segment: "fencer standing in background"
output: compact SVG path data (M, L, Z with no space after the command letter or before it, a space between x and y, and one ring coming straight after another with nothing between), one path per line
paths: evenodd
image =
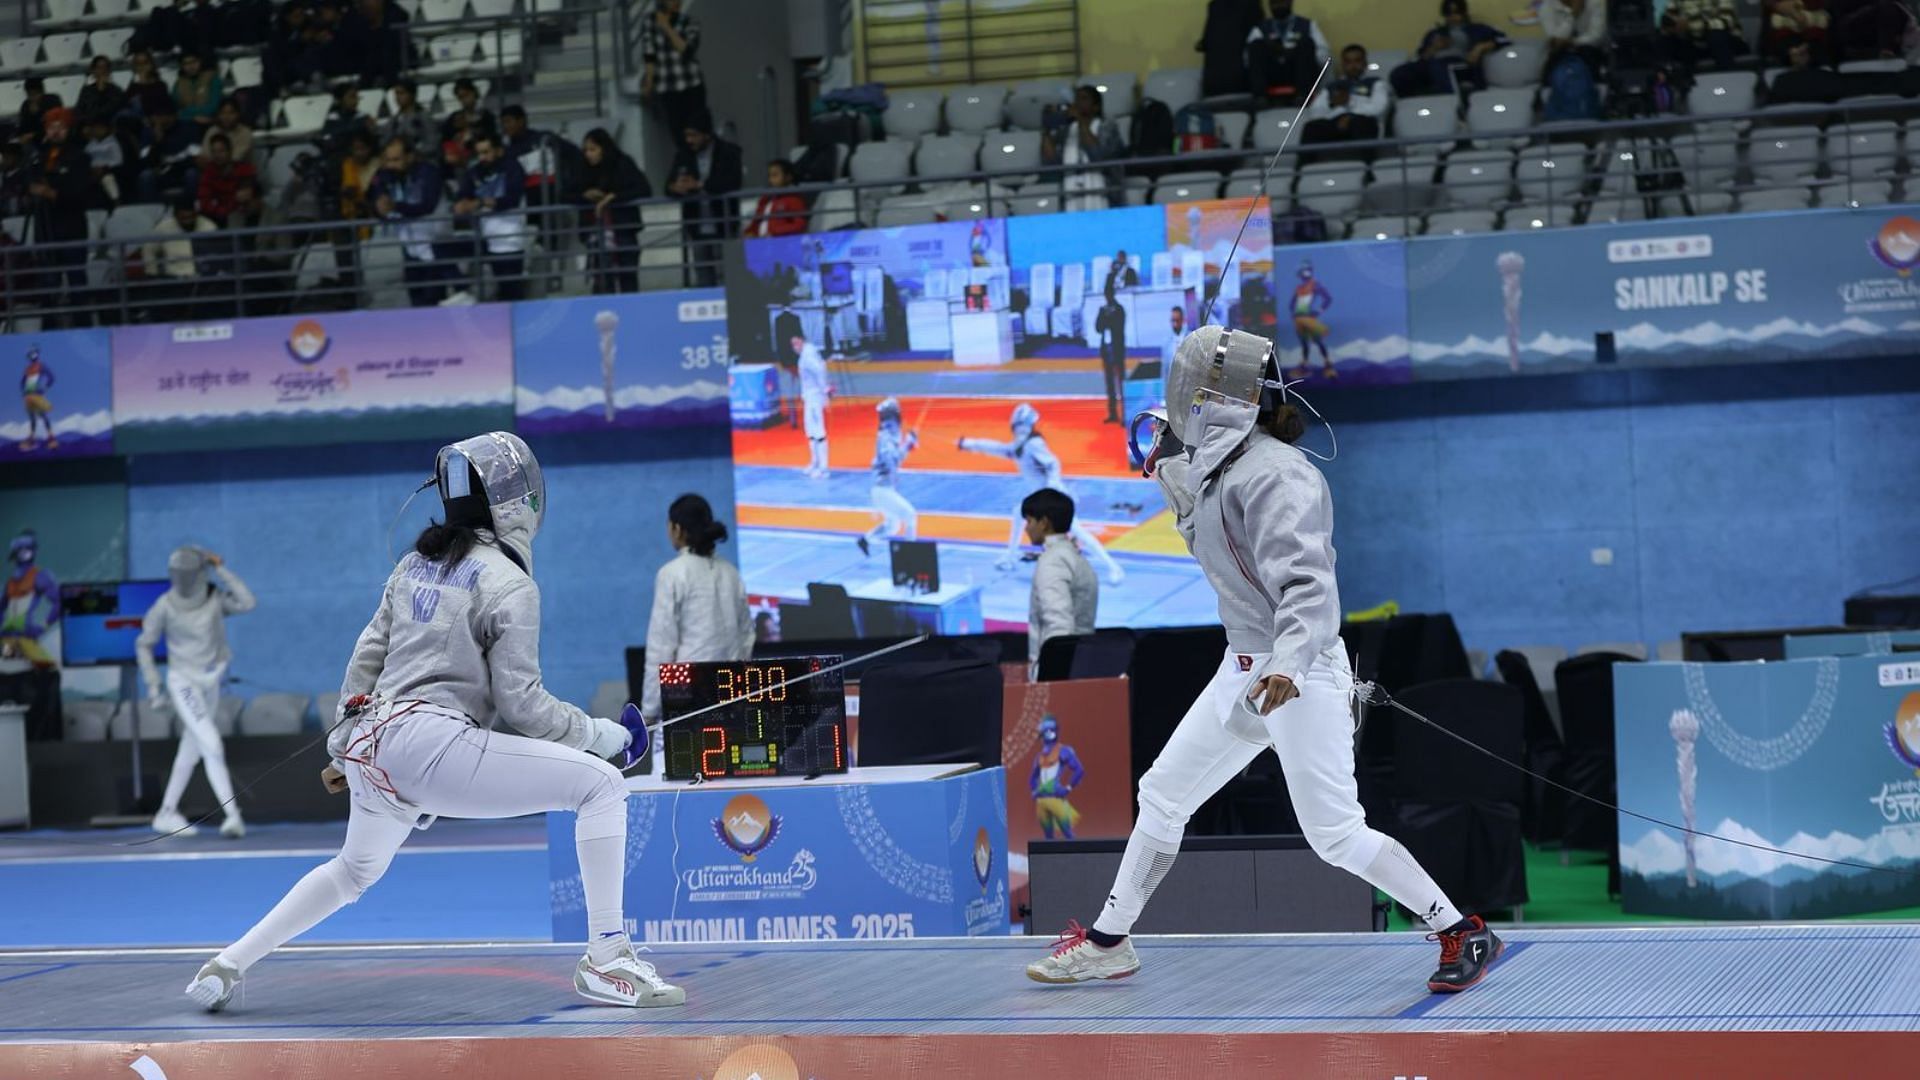
M208 781L225 812L220 835L236 839L244 836L244 824L234 794L217 720L221 689L231 659L224 619L253 610L257 601L243 581L225 566L220 556L200 548L185 546L175 549L167 559L171 586L146 612L136 644L136 656L153 710L170 706L181 727L179 746L161 804L152 822L155 831L165 834L194 832L178 808L196 765L204 764ZM164 640L168 665L163 679L154 656L155 646Z
M829 369L818 347L796 332L789 341L796 354L803 410L803 425L809 448L809 464L803 474L810 478L821 479L830 475L828 432L825 418L828 400L832 392Z
M545 516L546 491L539 463L518 435L496 431L441 448L434 469L445 520L428 525L388 578L377 610L355 644L341 690L340 716L329 718L327 787L352 793L346 837L340 854L310 872L255 926L199 969L185 994L210 1012L226 1008L246 971L268 954L355 900L383 875L406 838L437 816L490 819L564 810L572 812L591 940L573 972L576 992L599 1004L642 1007L680 1005L686 997L637 956L624 930L623 899L628 802L622 773L605 759L628 750L640 728L636 709L630 723L593 718L544 689L539 664L540 595L531 575L531 544ZM522 734L491 730L502 719Z
M740 661L749 659L756 636L741 575L733 564L715 554L715 546L729 535L725 525L715 520L709 501L696 493L680 495L669 507L669 537L678 554L657 572L646 639L646 672L640 713L651 726L662 721L659 682L660 663Z
M1001 457L1013 462L1028 486L1028 494L1049 488L1070 495L1064 478L1062 464L1039 429L1040 414L1031 403L1021 402L1012 412L1009 423L1012 440L1007 442L973 437L959 438L958 449ZM1109 585L1118 586L1124 581L1124 571L1087 526L1076 520L1070 535L1091 557L1102 564ZM1025 532L1025 515L1020 505L1015 505L1012 515L1012 525L1006 552L995 566L1002 570L1012 569L1020 554L1021 542Z
M1402 844L1367 826L1354 773L1353 677L1340 635L1341 615L1334 565L1332 500L1323 475L1294 444L1305 432L1304 419L1282 390L1272 342L1255 334L1205 325L1184 340L1166 377L1168 410L1152 451L1142 457L1176 515L1176 526L1217 594L1228 647L1222 663L1139 784L1138 815L1107 903L1091 930L1072 922L1051 953L1026 969L1036 982L1065 983L1131 976L1141 967L1129 935L1150 896L1176 860L1188 819L1202 804L1271 745L1281 762L1296 815L1311 847L1325 862L1353 873L1422 917L1441 946L1440 963L1426 984L1432 992L1456 992L1478 983L1503 947L1479 917L1462 914Z

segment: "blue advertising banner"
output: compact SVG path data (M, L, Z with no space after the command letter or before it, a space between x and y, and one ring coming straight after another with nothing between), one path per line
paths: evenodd
M1920 630L1912 631L1890 631L1788 635L1784 639L1784 653L1786 660L1825 656L1886 655L1896 651L1896 646L1911 646L1920 650Z
M106 330L75 330L0 337L0 372L18 388L17 404L5 410L0 422L0 461L32 461L60 458L109 455L113 452L112 429L111 337Z
M598 431L724 424L727 411L727 367L729 351L726 302L722 290L713 288L537 301L512 306L517 431L529 436Z
M1434 379L1583 369L1609 362L1642 366L1872 355L1912 350L1920 339L1920 282L1909 276L1920 256L1920 221L1895 208L1686 219L1664 222L1415 239L1406 242L1406 276L1415 378Z
M1920 657L1812 658L1771 663L1623 664L1614 668L1619 805L1716 835L1860 866L1838 866L1685 834L1620 815L1620 849L1623 907L1627 912L1713 919L1805 919L1876 912L1920 903L1920 783Z
M863 779L861 772L780 787L718 783L664 788L643 777L628 802L625 901L628 932L636 942L790 940L1003 934L1009 931L1005 770L995 767L946 778L887 782ZM586 938L586 913L573 837L574 814L548 815L554 940L579 941ZM875 778L893 770L867 770Z

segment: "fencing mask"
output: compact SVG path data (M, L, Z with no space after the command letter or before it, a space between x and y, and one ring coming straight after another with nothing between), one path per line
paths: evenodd
M531 574L531 544L544 518L546 495L541 467L526 443L516 434L497 431L467 439L441 449L436 460L435 478L448 523L490 530L501 547Z
M1024 402L1016 406L1011 415L1009 423L1010 429L1016 440L1021 440L1030 436L1038 425L1040 418L1038 411L1032 404Z
M204 602L208 595L208 562L204 551L190 546L184 546L174 550L168 558L168 568L171 585L171 593L177 602L191 606Z
M1259 415L1263 395L1280 384L1274 381L1272 342L1258 335L1209 325L1191 332L1178 346L1172 368L1166 375L1167 426L1174 437L1191 450L1190 483L1196 488L1210 478L1251 433Z

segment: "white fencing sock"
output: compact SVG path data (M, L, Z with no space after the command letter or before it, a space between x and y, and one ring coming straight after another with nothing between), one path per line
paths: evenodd
M1440 888L1404 847L1396 840L1388 839L1375 857L1360 876L1421 918L1432 930L1444 930L1459 922L1462 916Z
M1155 889L1174 863L1179 847L1145 833L1136 826L1131 834L1118 872L1106 905L1092 928L1102 934L1121 936L1128 935Z
M617 791L610 785L581 808L576 823L576 851L587 913L589 959L596 964L611 961L627 944L623 905L626 834L626 792Z
M343 906L357 899L361 891L353 886L350 876L337 858L316 867L301 879L274 908L239 940L222 951L216 959L243 973L272 951L318 924Z

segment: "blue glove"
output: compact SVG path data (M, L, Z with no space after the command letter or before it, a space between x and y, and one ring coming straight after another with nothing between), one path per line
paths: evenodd
M649 729L642 717L639 707L632 703L626 703L618 722L631 733L632 739L624 754L621 764L622 769L630 768L648 752L651 737Z

